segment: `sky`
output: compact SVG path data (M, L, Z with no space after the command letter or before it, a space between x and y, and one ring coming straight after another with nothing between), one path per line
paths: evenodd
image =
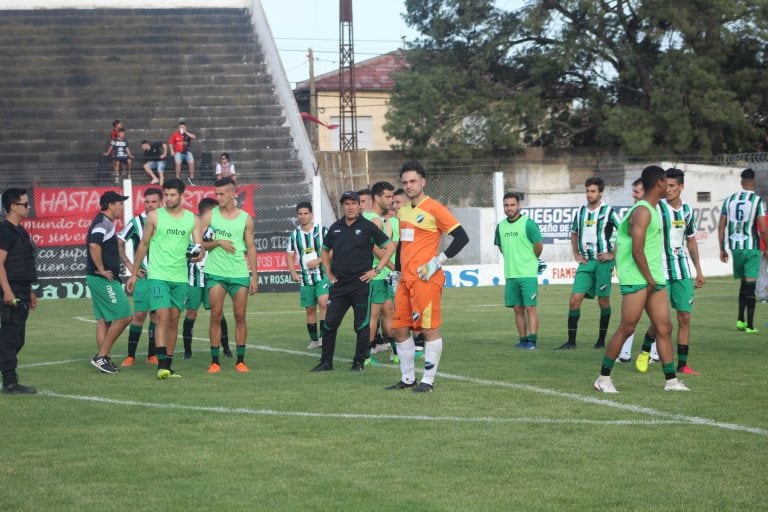
M307 49L312 47L315 57L315 76L338 69L339 39L339 0L261 0L287 75L292 87L309 77ZM403 47L403 36L410 41L418 37L418 33L408 27L400 14L405 11L404 0L353 0L353 28L355 59L356 63Z

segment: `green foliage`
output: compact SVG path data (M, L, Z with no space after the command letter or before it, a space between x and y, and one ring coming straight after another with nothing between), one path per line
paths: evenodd
M489 0L407 0L405 20L423 35L407 54L410 67L399 75L385 130L400 142L396 148L417 156L454 158L510 156L524 145L552 147L621 147L632 155L669 154L699 154L750 151L759 144L768 125L764 112L768 106L768 70L765 58L768 28L767 8L763 0L676 1L646 0L607 2L596 0L532 0L518 11L505 11Z

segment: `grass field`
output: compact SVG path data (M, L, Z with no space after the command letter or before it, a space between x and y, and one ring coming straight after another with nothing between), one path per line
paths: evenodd
M350 322L341 327L335 372L309 373L319 356L306 350L307 336L297 294L257 294L249 306L249 374L237 374L227 359L222 374L207 375L207 314L197 322L194 358L173 363L183 378L158 382L154 368L143 363L112 376L99 373L88 363L95 350L91 307L86 300L44 301L29 320L27 345L21 354L20 382L37 386L37 396L0 396L0 426L6 438L0 459L0 511L80 510L373 510L377 511L508 510L768 510L768 407L766 370L768 306L757 304L757 335L746 335L734 329L736 285L731 279L711 279L697 296L689 363L704 375L685 379L691 393L665 393L659 365L640 375L632 365L616 365L614 382L621 393L607 397L591 391L603 355L592 348L597 330L597 305L584 304L577 351L554 351L565 339L568 286L540 288L541 329L537 351L515 351L514 314L501 306L502 289L480 288L448 289L444 296L444 351L434 393L384 392L382 388L399 380L399 369L388 365L359 373L347 371L354 346ZM112 351L117 362L125 352L127 332ZM618 299L615 295L612 328L618 323ZM139 347L146 349L146 332Z

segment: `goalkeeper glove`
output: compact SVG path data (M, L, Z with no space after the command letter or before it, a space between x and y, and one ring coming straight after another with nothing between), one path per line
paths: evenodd
M540 257L538 260L538 266L537 271L538 275L541 275L546 270L547 266L546 262L544 262Z
M417 268L417 273L420 279L424 281L429 281L430 278L440 269L442 265L447 259L444 253L439 254L441 255L436 256L431 259L426 263L422 265Z
M200 244L190 243L187 248L186 255L187 259L192 259L199 256L202 252L202 248Z
M388 277L389 283L392 289L392 293L396 293L400 280L400 272L398 271L391 271Z

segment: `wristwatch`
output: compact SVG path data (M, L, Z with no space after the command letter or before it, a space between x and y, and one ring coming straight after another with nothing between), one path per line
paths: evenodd
M373 269L374 271L377 275L381 273L382 271L383 270L379 268L375 268Z

